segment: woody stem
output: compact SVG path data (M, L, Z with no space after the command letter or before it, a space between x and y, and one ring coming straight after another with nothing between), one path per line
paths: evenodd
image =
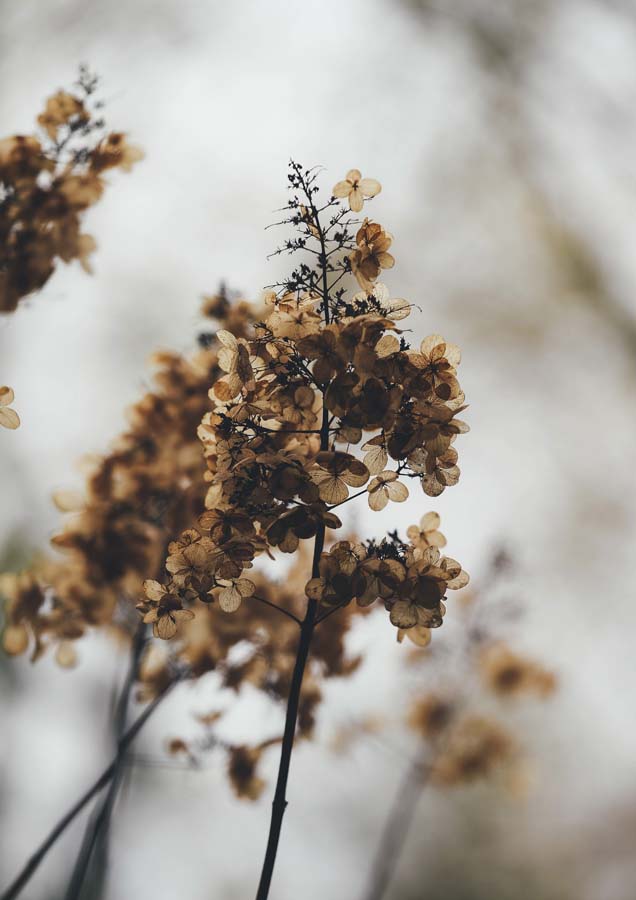
M302 684L312 638L315 627L318 605L316 600L309 598L307 605L305 616L300 625L300 635L287 704L285 723L278 774L273 801L268 840L256 900L264 900L268 897L276 858L284 814L287 806L286 791L297 721ZM318 528L315 539L312 564L312 578L320 577L319 566L325 538L325 527L322 523ZM322 450L327 450L329 441L329 413L323 403L322 424L320 432ZM326 271L324 271L325 280L324 311L326 322L329 314L328 293L326 293Z
M256 900L264 900L268 897L278 848L283 818L287 805L286 790L295 735L302 683L315 624L317 605L315 600L309 599L305 616L301 624L299 643L291 683L287 706L284 732L276 786L274 795L268 840ZM312 570L312 576L317 578L318 564L324 543L325 529L322 525L316 534Z

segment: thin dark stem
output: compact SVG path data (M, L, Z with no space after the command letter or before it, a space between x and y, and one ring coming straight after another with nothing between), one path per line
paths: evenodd
M302 625L302 621L293 613L274 603L256 595L253 595L252 598L266 605L271 607L296 622L300 626Z
M414 819L416 808L431 767L427 764L423 753L412 761L402 779L383 829L363 900L382 900L387 887L395 872L406 837Z
M339 604L331 608L317 617L315 622L316 626L317 626L323 622L336 612L341 609L348 604Z
M147 721L159 705L180 679L175 677L166 687L144 710L125 733L119 742L117 755L93 784L58 822L44 841L32 855L17 876L0 897L0 900L15 900L33 875L49 851L75 818L84 808L109 782L113 777L117 768L118 755L129 746Z
M279 768L273 802L268 840L256 900L264 900L268 897L273 873L284 814L287 806L286 791L297 720L302 683L315 623L317 604L315 600L309 599L305 617L302 622L299 643L289 692ZM324 544L325 529L323 525L318 532L315 539L312 569L312 577L317 577L318 565Z
M316 621L318 605L316 600L309 598L307 602L306 613L300 627L300 637L289 691L279 767L273 802L267 846L257 893L256 900L268 900L284 815L287 806L286 791L297 722L302 683ZM312 564L312 578L319 577L319 565L325 541L325 526L321 525L316 533ZM320 450L328 450L329 440L329 412L323 402ZM324 237L316 208L312 201L310 191L303 183L315 225L318 230L324 259L325 249ZM323 311L325 323L329 323L329 299L325 261L321 264L323 279Z
M128 670L117 704L114 717L114 733L118 750L115 760L116 767L108 791L100 806L96 809L87 826L66 893L66 900L76 900L80 897L84 883L92 861L91 885L97 888L103 880L107 854L107 837L112 813L122 781L125 768L125 760L126 748L121 747L120 740L125 731L131 693L138 676L140 662L146 639L146 626L140 622L133 637Z

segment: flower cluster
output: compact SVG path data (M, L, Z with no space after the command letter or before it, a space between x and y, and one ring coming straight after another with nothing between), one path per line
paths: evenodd
M149 599L146 617L158 637L172 637L180 620L186 625L168 653L160 653L152 643L144 654L138 679L140 699L149 700L164 688L176 664L194 677L217 670L224 685L237 691L245 682L280 700L287 695L296 650L297 618L301 613L307 559L299 553L282 586L259 572L253 575L254 602L228 617L223 611L232 598L224 595L218 604L198 605L194 612L181 608L182 591L176 608L168 592L155 579L161 578L167 549L176 581L192 585L195 572L208 562L204 543L187 541L188 527L205 515L209 534L222 543L233 527L246 528L246 523L204 511L206 464L196 430L209 404L208 384L223 374L212 331L200 335L201 348L189 358L165 351L155 354L155 387L127 412L131 427L115 441L109 454L92 461L83 496L59 491L54 501L68 517L63 529L52 538L53 547L63 554L39 559L29 572L2 575L0 592L5 598L2 644L7 654L18 655L30 651L34 660L53 646L58 664L69 665L75 661L74 644L89 628L102 628L127 638L135 628L134 604L145 582L156 603ZM310 735L320 697L320 679L349 675L361 659L347 656L345 641L355 610L324 623L314 648L314 677L303 684L300 722L301 734ZM204 312L240 338L256 322L254 309L240 298L231 303L225 291L204 300ZM239 643L250 646L238 663L230 652ZM235 571L219 564L218 577ZM171 535L182 530L187 537L171 542ZM289 615L282 617L275 604L286 609Z
M459 678L441 677L439 686L417 697L411 707L408 718L409 725L423 741L422 753L432 782L441 786L455 785L486 777L505 766L514 766L520 758L520 744L516 737L495 717L480 708L485 702L534 695L545 699L555 691L557 682L554 674L535 660L514 651L494 633L505 618L505 612L496 601L491 609L480 591L474 593L464 608L469 619L479 619L479 627L465 629L465 641L460 642ZM491 592L502 572L499 559L495 559L488 582ZM421 522L422 530L435 524L430 520Z
M417 628L414 636L421 640L430 629L440 626L446 609L443 600L448 589L454 590L464 587L468 582L468 576L455 560L442 556L436 547L428 546L423 548L405 544L394 535L381 543L369 542L366 546L343 541L334 545L327 553L323 553L319 565L319 577L311 579L306 586L307 597L318 599L325 605L342 606L355 599L359 606L366 607L380 600L389 611L391 623L404 632Z
M299 233L277 252L313 252L315 264L301 263L286 280L264 296L262 317L242 335L225 328L214 335L220 371L209 392L212 408L204 415L199 431L207 465L206 512L169 547L164 584L149 580L140 610L159 637L171 637L190 615L192 602L214 603L231 613L256 592L250 572L260 554L294 553L302 540L315 538L322 548L325 532L342 527L336 510L355 496L365 495L372 511L408 499L408 479L416 479L428 496L436 496L459 479L455 438L469 429L457 416L465 406L457 375L459 349L433 333L415 349L407 343L398 324L411 312L411 303L391 297L386 286L376 281L381 271L395 264L388 250L392 240L382 226L365 219L358 229L335 197L347 197L356 211L364 198L378 194L380 185L353 169L333 190L335 196L319 206L314 174L292 162L289 178L292 195L287 222ZM446 590L463 587L469 579L458 563L418 536L410 545L393 536L379 543L355 544L342 540L316 559L305 592L311 603L342 607L355 599L361 607L382 600L398 629L427 629L441 624ZM348 297L342 280L352 271L363 290Z
M86 271L90 271L89 256L96 246L93 237L81 231L81 219L85 211L99 200L105 187L104 172L116 167L128 171L143 155L139 149L128 144L123 133L113 132L105 134L100 101L94 102L96 79L82 68L75 92L59 91L48 99L43 113L38 116L36 133L29 135L17 135L0 140L0 313L15 310L20 300L43 286L52 274L58 259L68 263L76 258Z

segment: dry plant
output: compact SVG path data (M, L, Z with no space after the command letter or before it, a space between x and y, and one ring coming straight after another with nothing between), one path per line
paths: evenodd
M103 103L95 96L99 80L83 65L73 92L61 90L48 98L43 112L38 116L34 133L0 139L0 313L14 312L21 301L44 286L54 272L57 259L67 263L77 259L86 272L91 272L89 257L96 247L94 237L81 231L81 220L84 213L100 199L106 183L102 174L112 167L130 171L133 164L143 157L142 150L127 143L125 133L105 131L105 123L101 113ZM0 388L0 425L13 430L21 424L18 414L8 407L14 400L12 388L4 386Z
M365 900L382 900L397 868L423 792L428 788L444 790L505 774L510 788L517 789L523 782L524 757L521 742L505 721L511 702L533 695L544 700L556 689L556 676L531 658L513 651L501 634L512 618L518 619L521 609L518 603L503 598L496 588L510 566L508 555L497 552L480 588L462 595L462 638L450 647L436 647L437 653L427 651L408 659L418 668L418 687L410 705L406 724L416 738L415 750L402 755L410 758L388 812L363 896ZM439 520L430 513L423 518L419 529L421 542L444 546L445 540L438 530ZM369 731L368 724L363 721L347 728L347 742ZM421 690L423 668L427 687Z
M323 202L318 199L317 172L290 163L290 197L282 222L296 230L277 253L302 254L303 260L255 306L222 292L206 300L204 313L222 326L199 337L200 349L191 359L165 352L157 355L156 387L130 411L130 428L89 472L85 496L57 495L57 504L71 515L53 543L63 557L41 559L27 572L2 578L7 602L3 645L11 655L30 651L34 660L53 647L60 665L74 665L74 642L90 628L100 628L130 645L130 663L116 712L114 760L48 836L1 898L16 898L57 838L87 803L108 786L107 794L90 820L66 897L79 897L96 847L105 839L128 747L145 721L176 683L216 671L223 685L238 691L247 683L287 704L284 732L246 746L227 746L229 775L238 795L253 798L264 788L256 767L267 748L281 746L268 841L257 898L268 897L286 802L286 788L295 735L310 736L323 679L350 674L360 660L348 658L344 641L355 614L381 602L400 639L406 634L421 646L443 621L446 590L464 587L469 576L418 529L410 529L404 541L393 531L381 540L333 540L328 533L341 528L340 506L363 496L373 511L408 499L408 482L418 482L426 495L436 496L459 479L455 438L469 429L458 417L465 403L458 379L459 349L434 333L412 347L398 324L410 314L411 303L392 298L378 276L394 265L391 235L378 223L352 215L381 190L378 182L352 169ZM292 555L283 583L254 562L266 556L282 565L281 553ZM134 688L145 708L130 725L127 714ZM238 660L231 650L239 644L249 649ZM214 725L219 715L211 710L203 724ZM171 750L187 753L187 746L176 741ZM346 291L352 275L360 289ZM313 553L306 553L304 541L313 539Z

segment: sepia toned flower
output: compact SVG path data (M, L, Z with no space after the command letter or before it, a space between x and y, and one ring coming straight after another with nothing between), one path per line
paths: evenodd
M350 256L351 269L361 287L366 290L372 290L373 282L379 277L381 270L393 268L396 260L388 251L392 243L392 237L378 224L365 219L356 236L357 247Z
M381 192L381 185L377 180L370 178L362 178L360 170L352 169L347 174L344 179L336 184L332 191L334 197L343 199L347 198L350 209L354 212L359 212L363 209L364 199L374 197Z
M173 593L166 587L153 580L148 580L143 584L147 599L136 606L143 615L143 622L152 623L154 636L165 640L174 637L180 624L195 617L191 610L183 609L181 601L177 594Z
M440 516L435 512L428 512L420 520L419 526L413 525L407 529L407 536L414 546L422 548L429 546L434 546L440 548L444 547L447 542L443 534L438 530L441 522Z
M378 511L384 509L390 500L394 502L404 502L408 497L408 488L402 482L398 481L398 473L390 470L385 470L371 480L368 486L368 503L371 509Z

